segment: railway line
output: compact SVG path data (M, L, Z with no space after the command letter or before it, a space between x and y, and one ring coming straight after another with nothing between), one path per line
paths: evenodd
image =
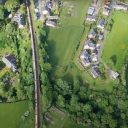
M38 53L36 45L36 41L34 29L33 24L32 16L30 8L30 0L26 0L26 4L27 12L29 27L31 41L32 53L32 60L33 64L34 80L34 94L35 94L34 96L35 100L34 98L35 104L34 102L35 108L35 128L41 128L41 116L40 101L40 80L39 75L40 77L39 70L38 55Z

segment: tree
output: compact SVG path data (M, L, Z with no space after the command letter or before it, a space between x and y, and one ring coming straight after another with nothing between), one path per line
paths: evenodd
M63 108L65 107L65 100L62 95L59 95L57 99L57 105Z
M0 6L0 19L3 20L4 20L5 16L4 18L4 10L2 6Z
M18 6L18 2L20 1L16 0L7 0L5 3L5 7L8 11L9 12L10 12L17 8Z

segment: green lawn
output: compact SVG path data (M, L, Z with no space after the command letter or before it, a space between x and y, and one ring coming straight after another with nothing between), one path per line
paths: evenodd
M102 57L104 61L105 61L107 65L108 63L108 66L112 67L114 70L121 71L122 67L123 66L125 61L126 55L128 55L128 13L120 12L115 12L113 16L114 24L112 30L108 35L105 41L105 44L103 53Z
M86 13L86 11L89 5L90 1L91 0L72 0L74 1L68 0L62 0L64 1L63 5L64 5L61 13L60 20L60 26L56 28L51 28L49 29L48 40L49 49L48 51L50 56L50 60L53 66L55 66L55 68L57 76L61 76L63 74L63 70L60 70L64 67L72 62L73 57L75 54L76 47L77 47L81 39L82 35L84 31L84 27L83 25ZM72 15L70 16L68 16L68 11L71 6L72 8ZM59 70L59 75L58 73ZM57 71L56 69L57 67Z
M0 103L0 128L19 128L20 120L21 122L21 117L24 113L27 109L28 111L28 102L26 101L20 101L22 102L12 103Z

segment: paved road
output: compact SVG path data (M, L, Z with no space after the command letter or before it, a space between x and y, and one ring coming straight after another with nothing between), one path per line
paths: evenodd
M35 35L33 25L32 17L30 9L30 1L28 0L26 0L27 12L29 25L30 33L31 41L32 53L33 69L34 75L34 79L35 89L34 87L35 91L34 89L35 93L35 128L41 128L41 122L40 107L40 86L39 71L39 67L38 58L38 54L36 44Z

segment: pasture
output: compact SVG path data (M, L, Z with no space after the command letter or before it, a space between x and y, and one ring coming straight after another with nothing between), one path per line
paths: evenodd
M114 14L112 18L113 18L114 22L112 29L112 31L108 34L106 39L104 43L105 43L104 50L102 56L104 62L113 69L119 72L121 71L122 67L123 67L127 57L128 53L128 34L127 36L128 30L128 14L123 12L117 12L119 11L115 12L114 13Z
M21 117L28 109L28 102L26 101L19 101L21 102L13 103L0 103L0 127L3 128L18 128L20 127Z

